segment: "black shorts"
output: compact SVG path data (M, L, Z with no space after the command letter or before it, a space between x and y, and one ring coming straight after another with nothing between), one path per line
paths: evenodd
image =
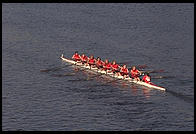
M84 64L88 62L87 61L81 61L83 65Z
M96 65L94 64L90 64L89 62L90 67L91 66Z
M102 66L100 66L96 65L96 67L99 69L104 67Z
M132 77L134 76L130 76L132 79L137 78L140 76Z
M117 73L121 71L118 70L112 70L113 73Z
M127 73L120 72L120 73L122 76L127 75L129 74Z

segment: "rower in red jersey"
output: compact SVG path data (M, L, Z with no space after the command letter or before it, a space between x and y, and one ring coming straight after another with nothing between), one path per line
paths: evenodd
M95 63L98 69L103 68L103 60L102 62L101 58L97 57L96 63Z
M152 83L150 82L151 80L149 73L145 73L145 74L142 79L142 81L148 83Z
M84 54L82 54L81 58L80 56L81 61L83 64L87 63L88 59L88 57Z
M105 59L105 62L103 64L103 69L106 71L111 69L111 63L109 63L108 59Z
M126 65L124 64L122 68L121 66L120 73L119 74L125 78L129 76L129 74L128 76L129 72Z
M93 55L92 54L88 60L88 64L91 66L95 65L95 60Z
M139 75L140 77L141 73L139 70L137 70L135 66L133 66L130 72L131 74L131 78L133 78L135 80L140 81Z
M112 67L112 72L115 73L119 72L119 65L117 64L115 60L112 62L111 69Z
M80 54L79 56L78 51L77 50L73 56L72 55L72 60L73 58L76 62L82 60L80 58Z

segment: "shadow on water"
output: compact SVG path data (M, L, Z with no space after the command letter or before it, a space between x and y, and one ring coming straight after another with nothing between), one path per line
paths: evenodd
M48 72L52 71L53 72L63 69L63 68L71 66L71 64L67 65L66 65L58 67L51 68L45 69L41 69L40 72Z
M189 103L193 103L194 102L194 98L192 98L182 94L183 93L179 93L169 90L165 91L167 92L178 98L183 100Z
M76 75L73 73L69 73L65 74L53 74L50 76L57 77L61 77L72 76Z

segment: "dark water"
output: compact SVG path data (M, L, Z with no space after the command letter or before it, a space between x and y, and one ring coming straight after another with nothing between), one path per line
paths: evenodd
M136 4L132 3L120 4L61 4L4 4L2 10L2 57L2 129L5 130L164 130L194 130L194 55L194 4ZM135 65L148 65L148 70L153 69L164 69L163 73L151 74L153 75L172 76L172 78L158 79L151 80L158 85L165 87L168 91L164 92L157 90L151 89L136 85L132 85L118 81L110 83L111 79L102 77L96 77L92 74L85 71L79 71L75 68L70 66L54 71L44 72L40 72L41 69L47 69L66 66L59 58L62 52L67 57L71 57L75 49L88 55L93 54L104 59L106 58L120 62L126 62L128 66ZM88 77L94 77L92 80L84 80L76 81L79 79L88 79ZM64 76L68 73L75 73L74 75L68 76Z

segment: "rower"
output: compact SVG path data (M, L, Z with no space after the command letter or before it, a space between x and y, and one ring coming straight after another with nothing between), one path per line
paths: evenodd
M137 70L135 66L133 66L130 72L131 74L131 78L133 78L135 80L140 81L139 75L140 77L141 73L139 70Z
M119 70L119 66L116 62L115 59L112 63L111 68L112 68L112 72L118 74Z
M88 60L88 57L84 54L83 53L81 57L80 57L82 64L86 64Z
M94 66L95 66L95 60L93 55L91 55L88 61L88 64L91 66L89 67Z
M149 73L145 73L142 79L142 81L148 83L152 83L150 82L151 80Z
M75 53L72 57L73 60L77 62L81 60L80 58L80 54L79 56L78 51L75 51Z
M129 72L126 65L124 64L122 68L121 66L120 73L119 74L125 78L129 76L129 74L128 76Z
M96 66L98 69L103 68L103 62L100 57L97 57L96 62L96 64L95 62Z
M110 64L108 59L105 59L105 62L103 64L103 70L107 71L106 72L111 69L111 62Z

